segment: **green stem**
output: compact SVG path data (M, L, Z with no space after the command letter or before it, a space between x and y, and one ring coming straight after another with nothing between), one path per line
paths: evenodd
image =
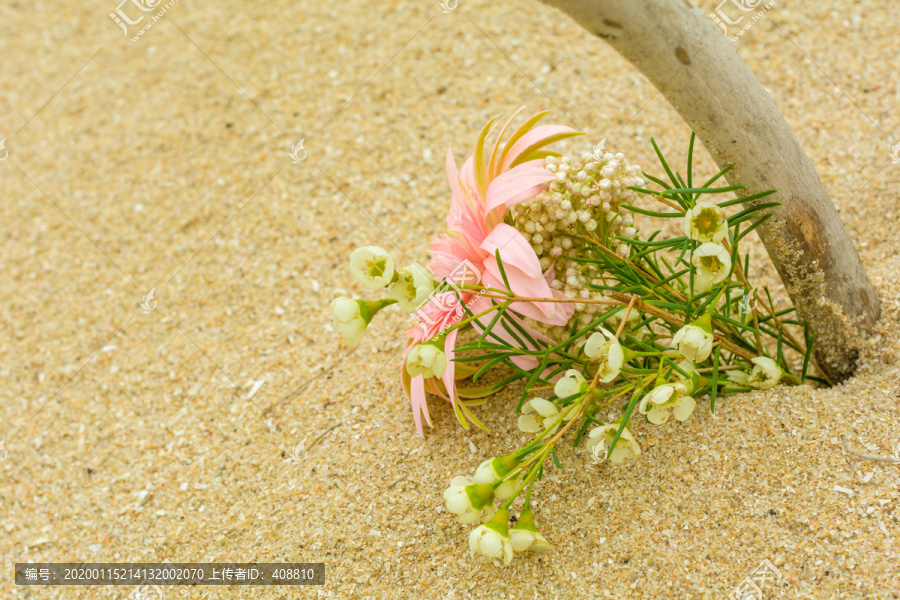
M529 490L526 497L525 505L528 506L530 502L531 486L541 465L542 465L553 446L554 445L548 444L542 453L538 460L536 460L529 473L510 497L504 503L501 508L509 509L513 502L525 486L529 486Z
M511 301L505 301L499 304L493 306L479 313L461 320L461 321L446 329L447 332L460 328L479 318L488 314L491 312L511 303Z

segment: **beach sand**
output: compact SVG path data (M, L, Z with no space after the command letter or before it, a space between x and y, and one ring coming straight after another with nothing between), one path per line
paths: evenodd
M882 318L862 358L858 375L834 389L784 388L720 399L713 415L702 402L688 422L634 426L644 454L622 466L595 466L582 448L564 447L536 493L536 521L554 548L543 559L524 557L501 569L468 552L468 531L443 510L441 494L455 475L469 473L484 459L515 450L523 440L511 409L520 389L507 390L478 411L490 433L461 430L447 405L431 401L435 429L418 439L397 378L405 317L393 309L379 315L361 344L350 348L331 331L328 303L339 294L367 297L347 269L347 255L358 245L381 244L400 261L428 262L428 245L444 223L449 196L442 166L449 143L461 161L486 120L523 106L588 132L587 139L562 146L579 151L598 141L657 173L650 136L681 165L690 131L655 89L605 43L539 2L461 2L445 14L436 0L417 2L177 2L134 43L110 17L116 2L12 3L0 7L0 131L9 155L0 165L0 438L8 455L0 464L0 595L4 598L125 598L133 587L15 587L13 562L324 562L328 580L324 588L166 588L166 598L410 598L437 599L724 598L765 560L782 578L765 589L763 598L900 598L900 465L857 460L841 449L885 458L900 441L900 312L899 169L888 154L900 137L896 52L900 13L891 2L781 1L738 40L739 51L773 96L829 189L882 301ZM786 301L761 246L753 240L754 277ZM714 173L714 164L701 147L695 172ZM303 138L306 158L293 165L288 152ZM155 296L147 314L137 304L153 288ZM718 3L704 0L698 8L710 13Z

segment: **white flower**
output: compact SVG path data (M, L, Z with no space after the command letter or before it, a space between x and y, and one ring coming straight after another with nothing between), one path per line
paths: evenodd
M700 376L697 370L697 366L692 360L686 359L682 359L675 365L680 369L686 373L687 377L683 376L678 370L673 370L673 373L680 383L685 386L688 394L693 392L695 383L695 379L699 380Z
M613 334L600 327L600 332L592 334L588 339L585 345L585 354L593 360L601 362L598 368L600 382L608 383L617 377L624 363L624 353L620 344Z
M559 415L559 411L556 405L543 398L535 398L528 401L523 405L521 413L518 419L518 426L521 431L528 433L536 433L548 428L556 421ZM551 434L559 428L557 423L550 432Z
M477 484L492 484L502 479L518 466L520 461L508 456L504 457L497 457L484 461L477 469L472 481ZM499 500L505 500L509 498L515 490L517 486L517 477L505 481L493 489L493 496Z
M341 335L349 344L355 344L361 341L367 328L368 322L361 313L361 302L349 298L341 297L332 301L331 306L333 318L333 324L335 331Z
M685 234L692 239L702 242L720 242L725 238L727 231L726 221L722 210L717 205L707 202L697 202L694 207L686 212L683 224Z
M671 412L678 421L685 421L695 409L695 402L689 395L686 387L680 383L672 383L658 386L649 392L640 402L639 411L646 416L651 423L659 425L665 423L668 419Z
M451 481L451 485L443 494L445 505L448 511L457 515L460 523L466 524L474 522L480 518L483 510L492 497L488 486L475 486L470 478L463 476L457 476Z
M359 301L341 297L333 300L330 306L332 311L334 329L351 345L360 342L368 326L375 314L385 307L395 303L394 299L385 299L374 301Z
M780 380L784 373L783 369L772 359L765 357L756 357L751 360L755 365L748 378L748 384L761 390L769 389L775 386Z
M537 554L545 554L550 550L550 546L546 539L540 532L514 528L510 532L510 541L514 552L520 553L528 551Z
M508 510L504 508L497 511L496 516L486 523L479 526L471 532L469 539L469 549L493 560L502 560L503 564L509 564L513 556L513 550L510 540L508 528Z
M435 377L439 378L444 374L447 364L447 358L445 352L433 343L416 344L409 352L406 361L406 370L413 377L423 375L426 379Z
M390 284L394 277L394 269L393 260L390 254L382 248L375 246L366 246L355 249L350 256L350 269L357 280L370 289L376 289L383 288Z
M415 312L427 301L434 289L434 281L428 272L420 266L414 263L397 271L398 280L390 286L390 295L396 299L401 307L408 312Z
M591 429L587 443L587 448L597 460L605 460L608 448L611 444L620 425L616 422ZM612 463L621 464L627 458L640 456L641 449L628 428L624 429L609 458Z
M692 324L688 324L681 328L673 337L673 344L681 355L688 359L699 363L707 359L711 353L714 339L712 333L699 326Z
M510 541L514 552L520 553L528 551L538 554L544 554L549 551L550 546L546 539L536 528L531 510L527 508L520 516L515 526L510 531Z
M586 390L586 384L585 380L579 371L571 369L566 372L565 376L559 379L555 384L554 391L557 397L562 398L566 398L577 394Z
M694 282L694 290L699 294L710 290L714 284L718 284L726 279L730 272L732 263L729 252L719 244L708 242L700 245L693 253L691 263L695 267Z

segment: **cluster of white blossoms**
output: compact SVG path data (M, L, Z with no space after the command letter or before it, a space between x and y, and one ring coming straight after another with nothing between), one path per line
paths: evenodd
M602 297L601 292L589 290L588 284L593 283L597 275L594 266L564 260L575 255L573 236L581 235L600 240L625 257L629 251L629 244L615 240L616 236L632 239L637 235L632 215L628 212L620 213L619 206L635 194L628 186L643 186L640 166L628 164L623 153L584 153L579 158L561 157L547 157L545 168L557 176L541 194L512 208L510 212L516 227L530 243L539 258L543 271L553 268L550 286L573 299L598 299ZM575 310L590 315L596 312L597 306L593 304L575 303Z
M519 469L521 462L512 455L485 460L477 469L474 477L458 476L453 479L450 486L443 494L447 511L457 515L460 523L469 524L479 520L484 522L470 532L469 549L490 559L507 564L511 561L514 553L530 552L540 554L547 552L550 547L543 535L536 528L530 508L526 506L514 527L509 529L509 507L516 492L521 489ZM495 506L494 500L501 502L500 506Z
M572 399L571 405L561 406L541 398L535 398L525 403L519 421L519 430L528 433L547 431L547 435L553 434L558 428L561 422L569 421L576 416L576 408L589 392L590 386L579 371L570 368L555 384L554 393L560 399ZM593 334L586 345L586 351L592 360L600 362L601 374L606 369L605 381L610 381L617 376L622 365L623 351L616 338L603 329L601 333ZM594 427L587 436L586 447L597 462L606 460L609 448L620 426L619 422ZM639 445L626 426L608 459L614 463L622 463L626 458L639 456L641 452ZM612 373L610 363L617 365ZM535 411L540 416L534 417Z
M540 555L549 551L550 547L543 535L535 527L532 510L526 508L518 519L516 524L513 528L509 528L509 510L505 506L496 511L492 518L472 531L469 538L469 546L472 551L480 554L492 560L509 564L515 553L529 552Z
M683 326L672 337L672 350L682 357L669 374L670 379L658 377L654 387L642 397L637 408L651 424L660 425L666 423L671 415L678 421L685 421L694 411L696 403L691 394L707 385L707 380L699 374L697 365L710 359L715 342L710 312ZM541 398L533 398L523 405L518 422L519 429L524 432L552 435L562 423L571 420L575 415L574 407L590 388L580 372L571 368L555 383L554 392L558 399L573 401L566 406ZM631 350L623 347L615 335L602 327L585 341L583 350L591 365L596 365L596 383L610 383L619 377L622 368L633 356ZM626 459L639 456L641 452L640 446L627 426L623 428L613 448L613 442L621 426L621 420L593 428L586 437L586 447L598 463L607 459L614 463L622 463ZM766 357L752 358L754 366L751 372L735 371L729 381L748 388L769 389L779 382L784 372L774 360Z
M413 263L395 271L394 262L389 252L378 246L365 246L355 249L350 256L350 270L357 280L370 290L387 289L392 298L373 301L356 300L344 297L336 298L331 304L334 330L350 344L355 344L361 341L369 324L376 313L386 306L397 304L406 311L411 313L420 309L430 298L435 289L436 283L430 273L418 264ZM422 375L426 378L441 377L447 368L447 357L443 347L444 338L440 336L414 346L408 353L405 368L412 377Z

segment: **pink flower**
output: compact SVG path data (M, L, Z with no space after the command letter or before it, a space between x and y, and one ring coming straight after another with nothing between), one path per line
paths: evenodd
M554 125L534 126L546 112L535 115L516 130L501 148L502 139L512 121L524 109L520 108L501 129L490 155L485 154L485 140L493 129L496 118L490 121L481 132L473 154L464 162L462 170L458 172L451 149L447 152L446 169L451 192L451 204L447 222L448 227L431 246L433 257L428 269L439 279L444 279L465 260L477 269L488 287L506 289L495 255L498 251L509 282L509 290L517 295L532 297L563 297L562 293L552 289L540 266L540 261L526 238L514 228L504 223L503 218L508 208L538 195L555 176L544 168L545 145L580 134L567 126ZM510 306L511 310L551 325L564 325L571 317L574 309L570 304L560 303L522 302Z
M446 170L451 192L451 204L446 228L431 245L433 259L429 266L436 279L446 281L451 287L459 285L464 275L473 276L486 287L507 289L497 259L499 253L511 293L521 296L543 298L564 297L561 293L551 288L534 251L524 236L503 221L506 210L518 203L536 197L556 175L544 169L545 145L580 134L569 127L554 125L534 126L547 112L540 113L529 119L503 143L503 137L522 107L501 128L490 154L486 153L486 139L493 130L496 118L491 120L482 130L473 153L458 171L451 149L447 151ZM491 301L478 295L460 293L449 290L435 295L417 314L420 323L406 332L410 341L405 352L401 380L411 404L418 433L423 436L422 417L431 426L426 400L426 389L450 401L460 422L468 429L465 418L481 425L459 399L455 383L457 371L453 358L458 329L446 333L444 348L448 365L440 380L410 377L405 368L406 356L414 345L438 335L468 316L459 300L474 314L490 309ZM573 314L572 304L530 301L511 304L510 310L549 325L565 325ZM529 356L518 356L511 359L524 370L537 367L537 360ZM492 332L514 346L520 343L501 327L496 327ZM550 341L508 312L506 317L514 319L535 338ZM487 315L472 325L479 331L487 326L493 315Z

